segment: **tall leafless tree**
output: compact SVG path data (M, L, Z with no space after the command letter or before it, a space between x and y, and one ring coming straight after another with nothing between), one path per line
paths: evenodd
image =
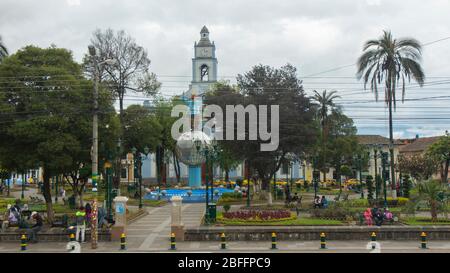
M149 68L151 63L147 52L143 47L138 45L135 40L123 30L115 32L111 29L103 30L97 29L93 34L91 41L91 45L95 47L97 54L100 59L116 59L116 65L101 66L98 68L101 82L105 83L114 94L119 101L120 113L120 120L123 125L123 101L127 91L132 91L142 93L146 95L152 96L156 94L161 84L157 80L157 76L153 73L149 72ZM87 54L85 60L85 69L88 74L91 74L93 67Z

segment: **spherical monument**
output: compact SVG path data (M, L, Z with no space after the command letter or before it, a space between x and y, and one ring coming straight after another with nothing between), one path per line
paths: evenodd
M203 151L207 147L211 145L211 138L207 135L201 131L195 131L191 132L185 132L178 138L176 146L176 153L180 161L185 164L189 166L189 187L201 187L201 169L200 165L206 161L205 155Z
M196 166L200 165L206 161L205 155L203 152L205 148L211 145L211 138L203 132L199 131L193 131L184 133L178 138L176 146L176 153L180 161L190 166Z

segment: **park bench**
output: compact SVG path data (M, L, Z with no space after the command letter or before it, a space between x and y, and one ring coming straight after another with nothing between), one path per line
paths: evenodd
M69 218L67 214L63 214L61 218L56 221L55 220L52 224L52 227L62 227L67 228L69 225L68 226Z

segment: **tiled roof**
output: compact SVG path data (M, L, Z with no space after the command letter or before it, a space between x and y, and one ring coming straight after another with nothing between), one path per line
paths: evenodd
M441 136L436 136L438 137L426 137L415 139L412 143L405 145L404 146L400 148L400 152L422 152L426 150L429 146L437 141L440 137Z
M383 145L389 145L389 138L384 137L379 135L357 135L357 137L359 144L366 145L376 145L374 144ZM399 145L404 144L400 141L395 139L394 142L395 145Z

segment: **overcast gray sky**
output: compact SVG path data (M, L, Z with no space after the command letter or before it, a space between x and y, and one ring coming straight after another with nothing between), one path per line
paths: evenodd
M199 39L199 31L204 24L210 29L210 38L216 42L216 52L219 63L219 77L233 81L237 74L250 70L252 66L261 63L279 67L288 62L298 67L300 78L304 78L304 88L310 94L313 90L336 89L343 98L339 101L344 107L345 113L354 118L360 133L387 135L387 115L383 102L367 103L375 98L369 91L362 92L363 84L355 80L355 63L365 41L380 36L383 29L390 29L396 37L414 37L424 44L450 37L450 1L442 0L425 1L421 0L396 1L378 0L348 0L332 1L310 0L281 0L275 1L253 0L196 0L158 1L130 0L124 1L98 0L0 0L0 35L11 53L30 43L44 48L53 44L73 50L76 61L81 61L93 32L97 28L124 29L136 39L138 43L147 49L152 62L151 71L157 74L163 84L162 93L167 94L178 94L187 89L190 80L194 41ZM427 76L428 85L424 88L410 87L407 91L407 99L419 99L399 104L394 123L396 137L403 137L440 135L450 127L450 63L450 38L424 47L423 66ZM127 104L143 103L135 99L127 100ZM320 73L343 66L344 68L324 73ZM428 99L424 97L440 97Z

